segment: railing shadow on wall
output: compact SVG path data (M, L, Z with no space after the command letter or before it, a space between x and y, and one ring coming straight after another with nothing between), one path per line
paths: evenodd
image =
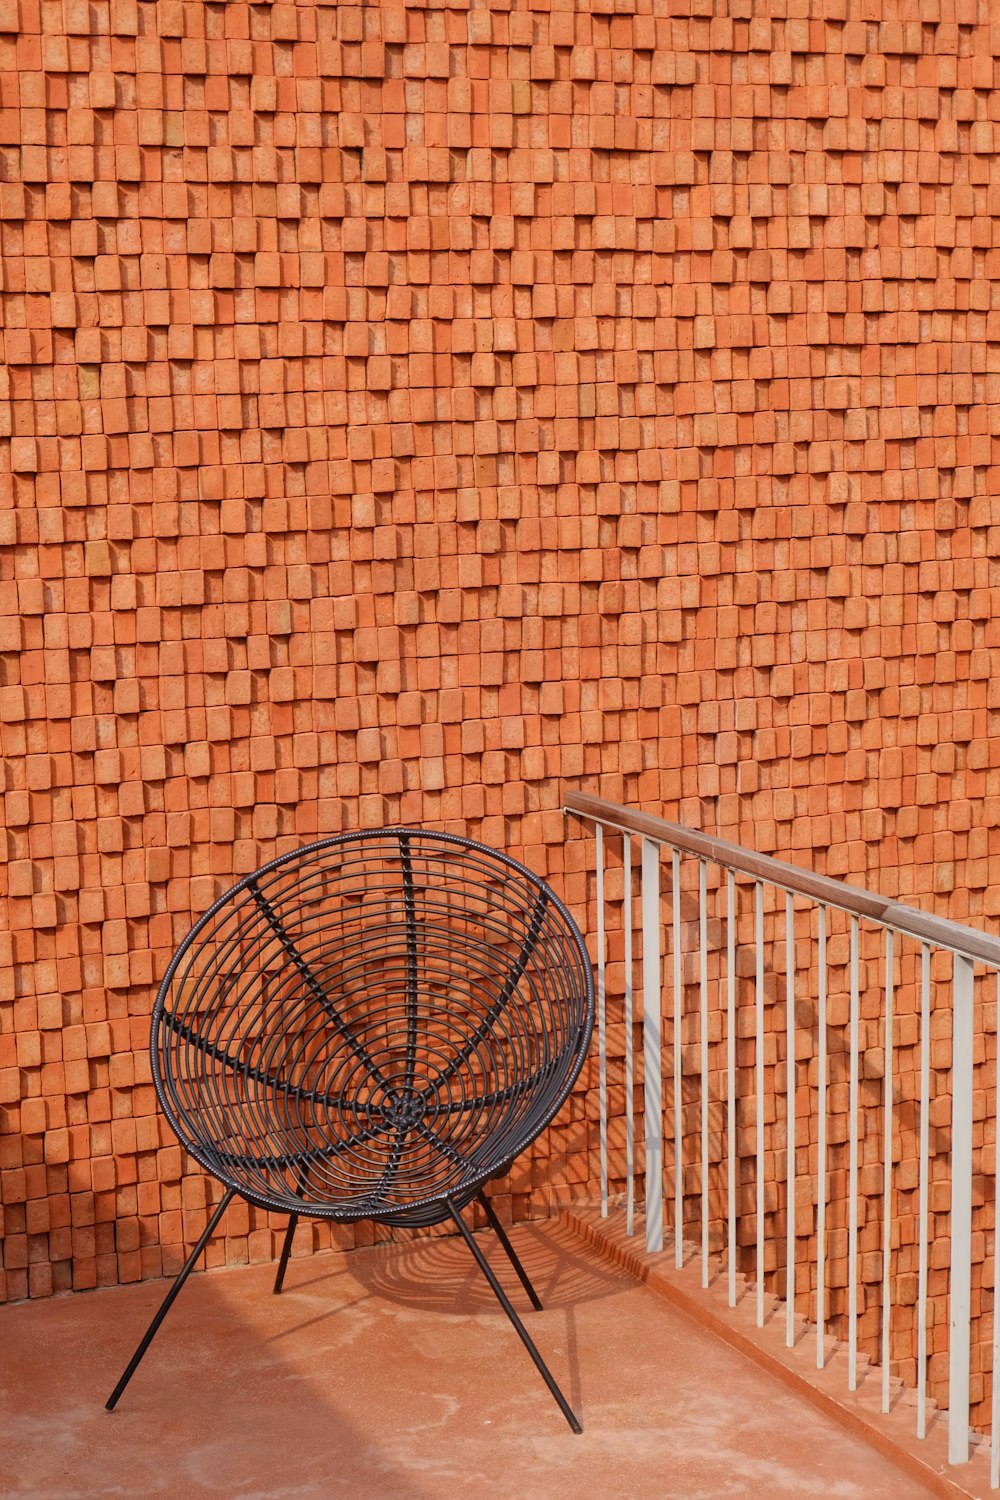
M643 1181L646 1250L663 1250L665 1216L677 1265L684 1263L685 1231L694 1232L706 1287L713 1253L722 1253L732 1306L740 1274L752 1280L758 1326L765 1320L765 1292L784 1297L787 1345L795 1341L797 1315L814 1323L817 1367L824 1367L832 1333L846 1342L848 1387L855 1390L864 1357L881 1367L882 1409L889 1410L893 1377L916 1389L917 1435L925 1436L931 1401L948 1408L949 1461L959 1465L970 1457L970 1428L992 1434L991 1484L1000 1488L1000 1309L993 1294L1000 1279L996 1155L1000 939L696 831L581 793L570 793L564 810L595 833L585 857L587 908L598 968L598 1057L602 1212L624 1212L629 1234L635 1230L637 1181Z

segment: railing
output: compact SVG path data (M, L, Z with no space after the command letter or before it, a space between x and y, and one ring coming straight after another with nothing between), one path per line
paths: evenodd
M1000 984L1000 939L589 794L572 793L564 809L596 830L596 912L601 1201L605 1215L613 1198L623 1197L628 1233L634 1232L636 1179L644 1178L646 1249L663 1250L666 1208L677 1265L682 1264L685 1228L697 1225L703 1285L708 1284L711 1253L725 1252L730 1304L736 1304L738 1271L754 1281L758 1325L765 1319L765 1290L784 1294L787 1345L794 1344L797 1311L815 1323L817 1366L824 1366L831 1331L846 1341L848 1387L858 1387L860 1352L881 1366L882 1409L889 1411L891 1374L916 1387L917 1436L925 1436L930 1398L947 1407L950 1463L969 1459L971 1421L991 1434L991 1485L1000 1488L1000 1297L996 1120L1000 1067L996 1047ZM641 1081L643 1129L637 1142L635 1094Z

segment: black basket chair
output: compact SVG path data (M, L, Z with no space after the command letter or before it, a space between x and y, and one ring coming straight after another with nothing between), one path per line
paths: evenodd
M594 1023L594 977L582 936L568 912L543 881L509 857L457 836L400 828L338 835L277 858L240 881L198 921L172 958L154 1005L151 1034L153 1079L164 1113L189 1154L227 1189L106 1405L112 1410L234 1195L290 1217L273 1290L280 1292L298 1216L425 1226L450 1219L460 1232L574 1431L580 1426L462 1217L461 1209L479 1200L534 1307L541 1305L483 1190L485 1183L504 1172L559 1111L582 1067Z

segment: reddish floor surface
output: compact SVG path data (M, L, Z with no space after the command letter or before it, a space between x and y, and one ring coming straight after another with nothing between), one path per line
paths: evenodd
M114 1414L103 1411L104 1401L166 1288L159 1282L0 1308L0 1496L48 1500L159 1497L205 1500L432 1500L489 1496L493 1500L730 1500L734 1497L918 1500L929 1493L778 1383L583 1247L568 1230L550 1224L520 1227L513 1236L547 1309L525 1318L584 1425L583 1436L573 1436L463 1247L453 1239L292 1261L282 1297L270 1295L271 1266L196 1275L186 1287ZM481 1239L520 1310L525 1301L494 1241Z

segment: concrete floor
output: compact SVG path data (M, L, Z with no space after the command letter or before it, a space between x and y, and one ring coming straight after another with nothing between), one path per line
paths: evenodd
M498 1500L730 1500L734 1497L915 1500L931 1493L664 1302L597 1257L563 1226L520 1226L512 1236L547 1308L524 1316L583 1424L583 1436L573 1436L462 1244L450 1239L292 1260L282 1297L271 1296L272 1267L219 1271L191 1278L113 1415L103 1411L104 1402L165 1289L164 1282L110 1289L0 1308L0 1496L50 1500L136 1500L169 1495L174 1500L429 1500L441 1496ZM494 1241L481 1239L520 1311L526 1302Z

